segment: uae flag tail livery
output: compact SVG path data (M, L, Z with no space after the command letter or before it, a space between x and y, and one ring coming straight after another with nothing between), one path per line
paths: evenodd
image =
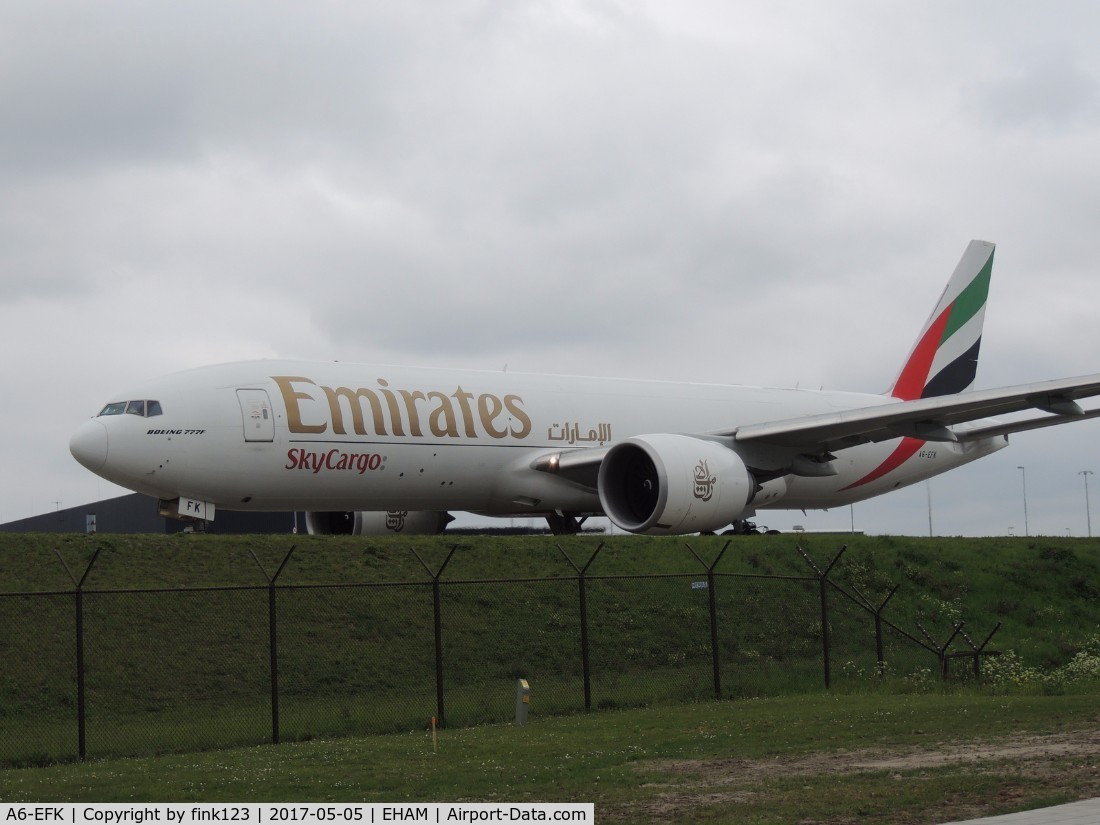
M921 331L889 394L897 399L908 401L956 394L970 389L975 381L995 245L986 241L973 240L969 244L939 300ZM855 489L885 476L919 453L926 443L922 438L906 437L901 440L887 458L871 472L851 484L847 489Z
M929 317L890 392L893 397L903 400L911 400L955 394L970 389L975 379L995 247L992 243L975 240L970 242L933 312Z

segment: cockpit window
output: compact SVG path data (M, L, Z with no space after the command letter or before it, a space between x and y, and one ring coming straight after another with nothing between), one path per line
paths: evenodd
M126 413L146 417L158 416L162 414L162 409L159 401L142 399L136 400L113 402L109 403L99 412L98 416L107 416L120 415Z

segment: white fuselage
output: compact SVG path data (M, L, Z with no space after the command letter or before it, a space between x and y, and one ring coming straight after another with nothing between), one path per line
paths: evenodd
M893 398L866 394L559 376L272 360L200 368L151 381L113 399L158 401L158 415L102 414L84 424L72 439L72 452L89 469L122 486L163 499L187 497L238 510L460 510L502 515L546 510L598 512L601 502L593 491L553 475L531 470L532 463L551 452L612 446L628 437L651 433L703 434L750 424L893 403ZM833 464L838 474L821 479L787 475L767 482L751 503L752 508L826 508L860 500L939 474L1004 447L1005 437L961 443L925 443L899 466L874 479L860 483L893 453L900 440L871 443L839 451Z

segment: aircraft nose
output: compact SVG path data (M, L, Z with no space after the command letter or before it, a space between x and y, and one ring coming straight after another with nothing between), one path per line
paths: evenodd
M70 452L77 461L88 469L94 472L99 470L106 463L108 452L108 434L105 426L100 422L93 419L82 424L70 439Z

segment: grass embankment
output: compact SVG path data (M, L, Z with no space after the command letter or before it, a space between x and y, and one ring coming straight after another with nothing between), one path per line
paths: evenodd
M535 711L529 726L492 725L443 732L436 753L428 731L138 759L118 759L49 767L0 770L0 801L29 801L409 801L593 801L600 822L821 823L865 822L874 825L918 825L1043 806L1100 795L1098 713L1095 696L986 696L958 692L950 695L833 694L703 703L547 718Z
M281 735L284 740L420 729L436 711L433 613L429 573L409 548L414 545L430 571L438 571L454 545L459 547L441 576L446 716L450 728L511 718L516 677L529 678L540 714L574 712L583 708L577 574L555 545L560 544L581 567L597 549L600 539L446 537L373 540L334 537L102 536L0 535L0 591L70 592L70 596L0 597L0 761L24 765L72 757L75 749L75 614L71 581L53 551L56 546L78 579L97 549L101 551L84 584L89 754L179 751L263 741L271 735L267 579L251 554L273 575L293 544L297 547L277 582ZM990 647L1016 650L1023 666L1045 671L1065 666L1095 635L1100 622L1100 544L1082 539L930 539L805 536L799 541L823 568L847 539L850 547L832 573L832 580L878 604L900 584L884 615L916 636L918 621L941 643L961 621L977 643L999 622L1003 624ZM586 572L594 709L713 699L708 591L691 588L706 572L680 539L609 538ZM736 538L716 567L723 698L819 692L823 681L818 587L814 582L743 577L813 575L789 536ZM893 678L876 682L873 625L867 613L834 591L830 603L833 689L934 690L935 657L894 634L887 635L886 658ZM687 542L710 564L727 539L695 537ZM1057 683L1031 680L1027 691L1061 690Z

